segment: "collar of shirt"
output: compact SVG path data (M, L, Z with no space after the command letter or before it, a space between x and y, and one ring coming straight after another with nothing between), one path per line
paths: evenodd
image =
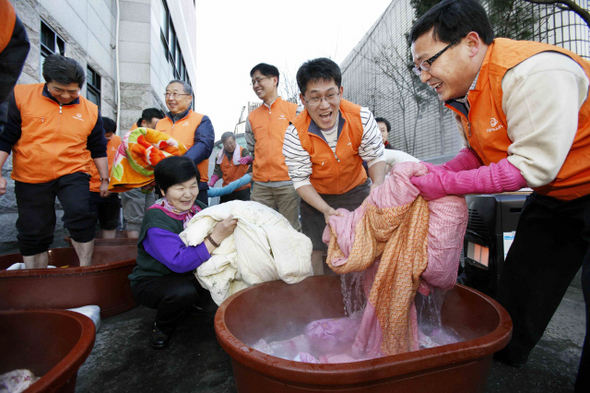
M450 104L454 102L460 103L461 104L466 108L466 109L468 113L470 109L470 105L468 99L469 92L465 95L466 96L456 98L449 100L445 103ZM479 70L478 73L475 78L470 87L469 90L470 91L475 90L479 76Z
M174 123L187 116L190 110L191 109L186 110L186 111L179 114L173 114L170 112L168 112L168 116L172 121Z

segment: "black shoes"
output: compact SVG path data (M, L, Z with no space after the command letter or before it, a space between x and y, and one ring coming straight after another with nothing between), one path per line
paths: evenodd
M150 341L152 348L157 349L163 349L167 346L170 336L162 332L157 325L155 321L154 321L150 335Z

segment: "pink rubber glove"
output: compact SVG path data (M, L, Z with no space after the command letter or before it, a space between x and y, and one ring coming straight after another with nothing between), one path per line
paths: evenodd
M212 176L208 184L211 187L213 187L219 179L219 176L215 175L212 175Z
M466 170L477 169L482 165L477 155L473 150L468 148L464 148L452 159L444 164L438 166L445 169L448 171L457 172Z
M519 170L515 167L506 159L502 159L497 164L493 163L488 166L482 166L478 169L456 172L447 172L441 169L429 172L428 174L418 177L412 177L411 182L420 190L420 194L427 200L437 199L449 195L459 195L483 193L496 193L508 191L515 191L527 185L526 181L522 176Z
M251 163L252 161L252 157L250 156L241 157L239 161L241 165L247 165Z

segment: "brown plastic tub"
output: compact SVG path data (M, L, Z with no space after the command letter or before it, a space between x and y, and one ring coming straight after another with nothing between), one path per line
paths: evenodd
M245 345L294 325L302 325L317 319L344 316L344 309L339 276L319 276L308 278L298 284L290 285L279 281L260 284L234 294L221 305L215 316L215 330L219 342L226 352L231 356L235 381L238 392L272 393L313 392L366 392L377 393L404 392L484 392L493 353L504 347L511 337L512 325L509 315L497 302L475 290L459 285L447 293L442 312L443 325L454 328L466 341L444 346L359 362L336 364L314 364L291 361L265 354Z
M121 245L108 247L95 247L91 266L80 267L77 255L73 247L49 249L49 263L57 268L6 271L5 269L15 263L22 262L22 254L9 254L0 256L0 310L17 309L57 308L62 309L73 308L89 305L99 305L103 319L128 310L137 305L130 291L130 283L127 277L131 272L136 263L137 245Z
M37 377L42 377L24 391L28 393L51 392L74 392L78 370L91 352L95 339L95 326L91 319L81 314L65 310L14 310L10 311L0 311L0 374L19 369L28 369Z
M115 238L103 238L102 231L96 231L95 242L95 247L109 246L122 245L131 245L129 244L137 245L138 239L137 237L130 237L130 231L115 231ZM63 238L71 247L72 244L71 237L68 235Z

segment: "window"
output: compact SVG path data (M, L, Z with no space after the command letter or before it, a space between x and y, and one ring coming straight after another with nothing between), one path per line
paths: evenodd
M52 54L57 53L65 56L65 41L58 35L45 23L41 20L40 45L40 56L39 79L41 82L43 79L42 74L42 70L44 62L46 57Z
M190 84L186 67L175 30L171 19L169 10L166 4L166 0L161 0L161 8L160 33L165 57L169 64L170 76L175 79L183 80Z
M87 99L97 105L100 111L101 105L101 76L94 70L89 66L87 68Z

